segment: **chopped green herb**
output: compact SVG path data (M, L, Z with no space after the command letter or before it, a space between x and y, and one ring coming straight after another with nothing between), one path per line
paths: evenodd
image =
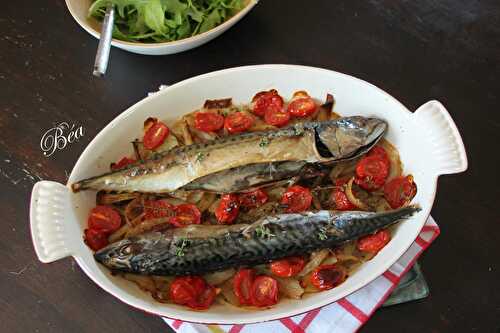
M176 256L182 257L185 253L184 254L184 250L189 244L189 240L182 238L176 244Z
M270 229L266 227L261 225L261 226L256 227L255 232L257 236L257 237L262 238L266 237L267 238L275 237L275 235L271 233Z
M303 128L302 124L298 124L294 126L294 134L298 136L303 134L304 132L304 126Z
M198 162L200 162L206 157L204 153L200 152L199 151L196 155L196 162L200 163Z
M268 146L270 143L270 141L268 137L266 136L264 136L261 140L259 144L259 146L263 148L264 147Z
M328 238L327 233L327 229L324 227L322 227L321 226L320 231L318 234L318 238L321 240L326 240Z

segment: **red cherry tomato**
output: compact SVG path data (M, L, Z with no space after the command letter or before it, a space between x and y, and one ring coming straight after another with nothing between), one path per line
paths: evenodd
M256 277L252 284L251 295L252 305L260 307L275 305L278 301L278 295L279 291L278 284L277 280L269 276L261 275Z
M254 122L254 118L250 115L242 112L235 112L230 114L226 117L224 122L224 126L230 134L234 134L244 132L253 126Z
M267 110L271 106L277 106L278 108L282 108L284 103L283 99L274 88L272 90L260 92L255 95L252 100L252 112L259 116L264 116Z
M174 216L170 220L171 224L177 227L183 227L192 224L201 224L201 214L199 210L195 205L191 204L181 204L173 208Z
M214 288L206 283L203 278L196 276L186 276L182 277L176 277L170 286L170 297L175 304L186 305L194 309L202 310L210 307L214 300L216 294Z
M193 309L200 310L205 310L209 308L213 303L216 296L216 292L214 287L210 285L206 284L205 288L201 292L197 294L195 298L187 303L188 306Z
M335 189L332 191L331 198L331 202L333 202L336 210L344 211L355 210L357 209L357 207L349 201L344 191L340 189Z
M121 217L119 213L114 209L109 206L99 205L92 209L88 218L88 225L89 229L93 229L108 234L113 232L120 228L121 224Z
M107 233L104 232L100 230L92 229L85 229L84 234L84 240L88 247L89 246L93 251L97 251L103 248L109 244L108 240Z
M242 207L251 208L258 207L262 205L268 201L268 195L263 190L259 189L256 190L251 192L243 193L239 195L239 201Z
M255 273L253 269L240 269L235 275L233 282L233 290L241 305L252 305L251 294L251 290L254 279Z
M295 257L290 257L279 260L274 261L270 264L270 268L274 275L281 277L291 277L297 275L303 269L305 265L305 261L302 257L294 256Z
M296 186L289 187L286 192L282 195L281 204L286 205L286 212L293 213L301 212L307 210L311 206L312 200L312 195L309 189L298 185L294 185Z
M326 290L331 289L337 286L343 282L346 278L346 274L345 270L338 266L334 265L321 265L315 269L312 273L311 278L311 282L317 289L322 290Z
M137 160L126 157L124 157L121 159L116 163L112 163L111 166L111 170L118 170L123 168L127 166L136 162L136 161Z
M146 132L143 139L143 143L145 148L151 150L156 148L162 144L165 140L169 133L169 128L163 123L157 120Z
M204 112L197 112L195 115L195 126L198 130L207 132L211 132L220 130L224 125L224 117L218 113Z
M386 160L379 155L364 156L358 163L356 167L356 174L355 183L364 189L368 191L372 191L381 188L384 184L386 180L389 173L389 165Z
M379 146L374 146L367 154L367 156L379 156L388 161L389 163L389 159L388 155L386 151L383 147Z
M236 218L238 216L240 203L237 195L233 194L227 194L222 196L218 206L215 211L215 215L217 220L220 224L231 224Z
M363 252L377 253L390 241L391 237L390 233L386 230L381 230L372 235L365 236L359 239L357 245L358 249Z
M290 114L295 117L306 117L311 115L316 111L317 107L316 103L314 101L311 97L300 97L295 99L289 104L287 109Z
M170 286L170 297L174 303L184 305L186 304L194 298L197 292L197 291L191 280L193 278L189 277L178 277L174 279Z
M288 112L280 106L274 105L270 105L266 110L264 115L264 119L267 124L275 126L280 127L287 125L290 120L290 113Z
M152 219L166 217L173 215L173 211L174 207L165 200L144 200L145 215L145 219Z
M384 187L384 196L387 201L391 207L395 209L401 207L412 200L415 195L417 191L417 187L413 180L412 175L404 177L403 176L397 177L388 182Z

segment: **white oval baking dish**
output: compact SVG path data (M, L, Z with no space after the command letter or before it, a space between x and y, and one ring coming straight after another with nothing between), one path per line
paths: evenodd
M296 315L329 304L361 288L388 269L405 251L415 239L428 217L436 194L437 180L440 175L462 172L467 169L467 159L462 139L451 117L441 103L434 101L426 103L413 113L388 94L367 82L333 71L310 67L287 65L262 65L235 68L210 73L182 81L140 101L118 116L97 135L83 152L72 171L67 185L46 181L38 182L33 188L30 214L33 243L39 259L47 263L72 255L85 273L103 289L133 307L158 315L198 323L242 324L271 320ZM132 283L111 275L108 270L95 261L89 248L83 243L82 234L85 227L89 209L95 205L95 193L91 191L72 193L68 184L107 171L110 163L131 152L130 142L133 138L140 137L142 122L149 116L157 117L169 123L182 115L200 107L206 99L232 97L235 103L248 103L256 92L274 88L287 99L297 90L306 90L317 99L323 99L327 93L333 93L336 100L335 111L343 116L354 115L376 116L387 120L389 124L388 138L399 150L404 166L404 171L413 175L418 186L418 192L413 202L421 204L422 211L398 226L393 239L374 259L366 263L343 284L329 291L308 295L301 300L283 300L271 309L260 311L250 311L216 304L207 311L195 312L181 306L158 303Z

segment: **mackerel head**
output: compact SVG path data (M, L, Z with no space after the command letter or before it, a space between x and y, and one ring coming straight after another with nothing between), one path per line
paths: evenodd
M135 191L149 193L173 192L179 189L192 190L196 189L220 192L238 191L250 186L276 180L274 175L278 175L277 179L284 179L300 172L303 166L308 164L337 162L354 158L365 153L374 146L387 130L388 124L382 119L353 116L328 121L299 123L286 128L228 136L211 141L174 148L164 153L155 155L150 159L127 167L123 169L80 181L71 185L74 191L89 189L125 192Z

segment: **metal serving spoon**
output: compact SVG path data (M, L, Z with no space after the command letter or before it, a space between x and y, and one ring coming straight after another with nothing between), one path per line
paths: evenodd
M99 77L103 76L105 73L107 68L109 57L111 44L113 27L114 23L114 16L115 10L113 4L108 4L104 18L99 42L94 64L93 75Z

